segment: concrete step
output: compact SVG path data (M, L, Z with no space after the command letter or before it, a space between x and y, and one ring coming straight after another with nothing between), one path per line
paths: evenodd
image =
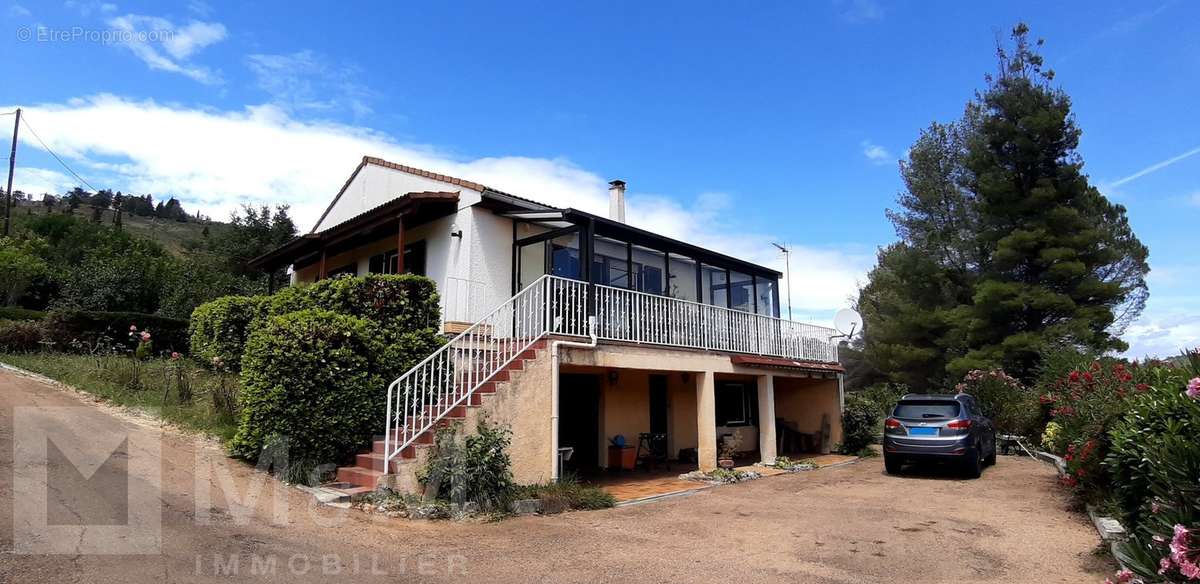
M376 488L383 475L381 471L365 468L357 467L342 467L338 468L336 477L338 482L349 483L360 487L364 487L372 489Z

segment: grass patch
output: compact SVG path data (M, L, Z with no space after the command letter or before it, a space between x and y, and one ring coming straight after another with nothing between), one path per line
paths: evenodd
M210 371L186 358L174 360L164 358L139 361L124 355L91 356L56 353L0 353L1 362L46 376L91 394L109 403L137 409L186 429L207 433L226 441L232 438L237 429L236 402L238 380L236 375Z
M521 485L513 489L512 500L529 499L537 499L542 502L543 512L551 514L569 510L593 510L613 507L617 501L612 495L597 487L580 483L576 477L568 475L561 478L558 482L530 485Z

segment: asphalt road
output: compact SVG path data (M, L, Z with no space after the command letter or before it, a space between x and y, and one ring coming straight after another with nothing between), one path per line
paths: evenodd
M1029 459L1004 457L979 480L967 481L937 472L895 477L884 474L879 460L711 489L688 496L610 510L482 523L407 521L312 505L308 495L268 479L242 463L223 458L218 446L202 438L162 429L153 421L116 410L37 380L0 370L0 583L268 581L305 582L670 582L674 581L847 583L1100 582L1112 567L1093 552L1099 541L1084 517L1072 512L1049 467Z

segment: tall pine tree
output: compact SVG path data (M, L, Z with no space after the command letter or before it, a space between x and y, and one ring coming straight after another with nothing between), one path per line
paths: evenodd
M899 210L888 213L902 240L880 252L879 260L857 302L865 320L863 349L868 362L896 379L920 389L945 389L953 379L974 368L1000 367L1028 380L1035 372L1042 350L1063 345L1096 352L1125 348L1118 335L1140 312L1147 296L1148 252L1132 232L1122 206L1112 204L1087 180L1077 148L1080 132L1071 113L1069 96L1052 85L1053 72L1046 70L1024 23L1014 28L1012 49L999 48L1000 70L954 124L934 124L920 136L901 169L907 190L899 196Z

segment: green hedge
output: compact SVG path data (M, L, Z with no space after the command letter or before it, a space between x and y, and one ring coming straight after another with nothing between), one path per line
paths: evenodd
M39 321L45 318L47 313L42 311L13 307L0 307L0 321L7 320L28 320Z
M243 352L248 338L254 324L264 318L270 305L270 298L265 296L226 296L204 304L196 308L192 314L189 329L191 354L206 363L212 363L215 358L219 358L230 370L239 371Z
M321 309L368 320L380 326L386 344L410 344L416 342L429 348L429 352L437 348L436 329L440 322L439 299L434 282L426 277L414 275L382 275L374 274L361 277L346 277L327 279L310 285L289 287L269 296L228 296L199 306L192 315L192 353L207 361L218 355L233 368L240 364L246 341L254 328L266 318L309 309ZM388 363L388 373L404 363ZM412 339L411 334L419 334L420 339Z
M70 352L89 351L99 342L132 348L133 344L130 340L130 326L136 326L139 331L149 331L152 336L153 349L155 353L184 352L188 351L188 321L132 312L111 312L56 310L49 313L42 322L44 339L53 343L53 349Z
M40 343L43 337L43 328L39 322L31 320L13 320L9 321L0 321L0 352L15 353L21 353L37 351L41 348Z
M379 326L366 320L324 310L310 309L269 318L250 334L242 364L240 404L242 412L238 431L231 444L232 454L254 460L274 439L286 437L290 464L333 461L361 446L382 423L386 394L376 361L384 352Z

